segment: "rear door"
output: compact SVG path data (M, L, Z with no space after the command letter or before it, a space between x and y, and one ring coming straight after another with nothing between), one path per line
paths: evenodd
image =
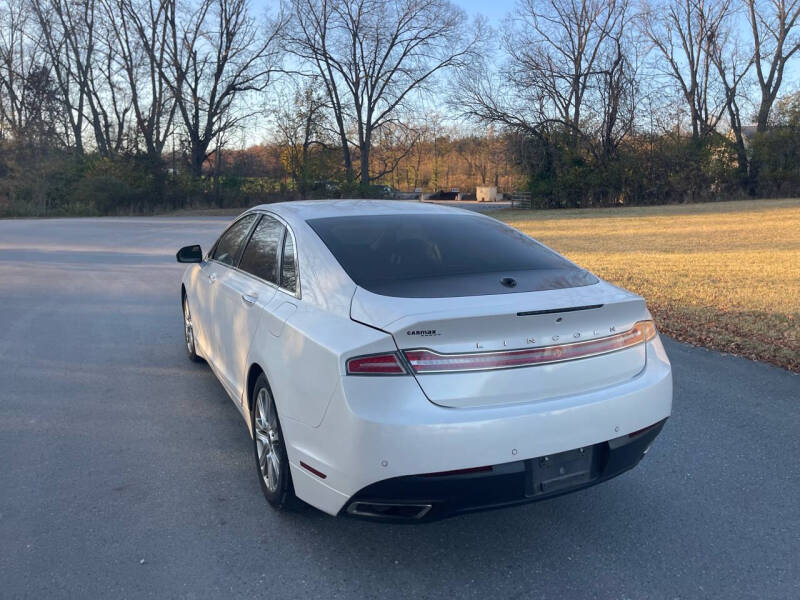
M259 220L246 243L236 270L230 270L218 283L218 296L220 304L220 370L238 399L242 397L247 358L253 338L259 334L259 325L275 296L279 272L279 251L285 231L283 224L270 216L264 215Z

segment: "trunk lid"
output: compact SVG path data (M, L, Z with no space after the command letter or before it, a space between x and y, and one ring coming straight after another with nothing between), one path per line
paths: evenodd
M630 330L636 322L651 318L642 298L603 281L582 287L494 295L451 298L402 298L377 295L359 287L353 296L350 318L390 333L401 351L427 349L440 355L489 353L528 350L573 342L585 342L607 337ZM415 373L416 379L430 401L448 407L469 407L543 401L557 397L590 391L625 381L639 373L645 367L645 344L638 344L633 347L578 359L514 368L491 368L455 372Z

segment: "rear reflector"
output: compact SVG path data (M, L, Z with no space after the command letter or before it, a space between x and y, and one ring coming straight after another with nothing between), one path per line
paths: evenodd
M406 374L406 370L396 353L387 353L383 354L367 355L352 358L346 361L347 375L402 375Z
M426 349L404 351L405 356L415 373L434 373L499 369L530 366L560 362L600 355L628 348L650 340L657 335L653 321L639 321L628 331L597 339L535 348L505 351L456 354L442 354Z
M325 474L302 461L300 461L300 465L305 469L324 480L327 476Z

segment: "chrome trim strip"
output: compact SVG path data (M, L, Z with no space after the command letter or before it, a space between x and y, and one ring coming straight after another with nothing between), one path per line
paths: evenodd
M611 335L578 342L572 342L564 344L554 344L546 346L531 347L500 351L490 351L474 353L443 353L427 348L411 348L402 350L402 356L408 363L411 369L411 373L416 376L453 373L502 370L534 367L586 359L633 348L641 344L645 344L654 338L645 338L632 344L618 348L589 353L583 355L564 358L560 358L526 364L503 366L431 370L417 371L408 356L408 352L422 351L427 352L443 358L454 357L460 358L502 356L517 352L527 351L532 352L537 350L558 347L573 347L590 344L600 341L605 341L628 334L634 329L635 325L631 329Z

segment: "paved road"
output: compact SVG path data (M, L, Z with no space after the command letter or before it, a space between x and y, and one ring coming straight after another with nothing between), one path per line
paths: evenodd
M184 354L177 286L182 268L172 258L177 247L191 242L210 243L225 221L221 219L180 218L0 221L0 597L204 597L259 596L276 598L419 597L469 598L799 598L800 587L800 377L775 368L668 342L676 380L674 415L644 462L634 471L598 487L538 504L461 517L424 526L383 525L329 517L311 509L292 514L276 514L267 507L254 476L249 438L237 412L206 366L189 363Z

